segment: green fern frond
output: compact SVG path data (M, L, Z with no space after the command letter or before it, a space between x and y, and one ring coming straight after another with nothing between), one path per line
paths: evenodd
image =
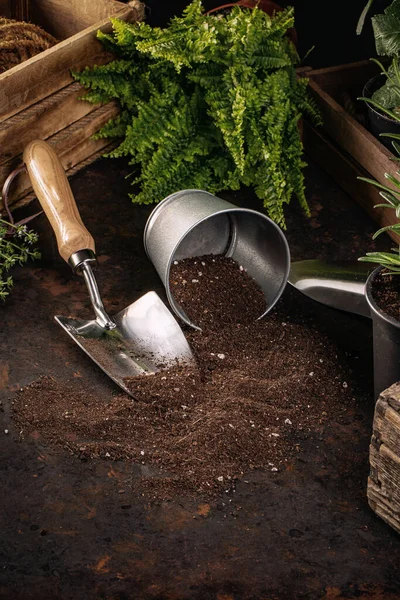
M201 0L193 0L179 17L174 17L167 28L153 28L144 23L132 24L114 19L112 33L99 35L100 39L117 54L118 58L107 65L87 69L73 76L88 90L86 98L93 102L117 100L123 109L121 115L102 128L97 137L118 138L121 144L108 155L115 157L127 156L135 172L134 184L141 188L131 196L134 202L145 203L157 202L177 189L200 188L216 193L224 189L238 189L242 185L253 186L271 218L285 227L283 207L295 194L306 213L308 209L304 191L302 148L298 123L299 115L306 114L318 123L320 114L308 93L306 79L297 79L295 68L299 56L285 34L294 23L294 10L289 8L270 16L257 8L250 10L235 6L228 13L205 15Z

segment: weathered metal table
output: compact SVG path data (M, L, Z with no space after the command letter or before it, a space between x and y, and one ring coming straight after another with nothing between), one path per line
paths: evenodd
M277 476L252 471L237 487L236 493L211 504L182 498L152 506L134 490L141 473L141 466L104 460L85 461L45 447L39 438L21 441L9 414L12 392L46 373L60 379L85 378L99 395L99 401L113 389L113 385L53 322L53 314L91 314L85 289L57 257L49 228L43 217L36 223L42 234L44 260L15 272L15 289L9 301L0 308L0 395L2 402L0 417L1 493L0 528L0 599L48 599L259 600L363 598L389 600L400 597L400 538L367 507L368 450L373 411L371 372L371 325L367 321L318 306L297 295L292 301L307 303L314 312L315 322L348 351L358 395L358 407L345 423L335 427L316 444L309 443L298 461ZM107 267L97 273L106 303L115 312L151 288L163 294L162 285L142 249L142 231L151 207L133 207L127 196L130 184L123 178L129 171L123 162L101 160L72 178L72 185L84 221L96 239L100 260ZM294 206L288 213L288 238L294 259L318 257L355 258L373 247L370 238L375 226L320 170L311 165L308 170L308 184L313 216L308 222ZM230 195L231 200L240 204L245 194Z

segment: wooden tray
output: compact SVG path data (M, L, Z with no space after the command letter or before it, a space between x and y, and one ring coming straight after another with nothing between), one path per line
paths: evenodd
M306 122L304 126L304 140L306 151L345 191L365 209L381 227L398 222L392 209L375 209L373 206L383 201L377 189L373 186L358 180L357 176L369 177L386 185L388 184L385 173L395 174L398 167L393 160L393 154L388 150L353 116L349 112L349 104L362 114L364 105L356 100L362 93L363 85L378 72L378 67L371 60L323 69L307 71L310 82L310 89L322 114L323 127L315 128ZM392 238L400 243L400 236L390 233Z

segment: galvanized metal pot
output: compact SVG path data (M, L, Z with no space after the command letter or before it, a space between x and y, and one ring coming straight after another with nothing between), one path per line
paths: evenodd
M383 268L379 267L371 273L366 282L365 295L370 308L373 322L373 344L374 366L374 388L375 398L378 398L380 393L389 387L394 383L400 381L400 322L383 312L376 303L372 295L372 289L374 281Z
M171 265L177 260L210 254L222 254L232 258L239 263L258 284L266 296L267 308L260 318L269 312L282 294L286 284L290 267L290 253L286 239L280 228L270 219L261 213L244 208L240 208L205 191L199 190L183 190L170 195L158 204L149 217L144 232L144 245L148 256L153 263L165 287L168 299L173 310L184 322L193 327L199 329L197 325L191 321L175 299L169 283Z

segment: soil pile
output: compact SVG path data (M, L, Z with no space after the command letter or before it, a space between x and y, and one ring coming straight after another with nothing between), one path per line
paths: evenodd
M278 472L301 451L302 441L320 435L331 421L338 421L352 403L348 379L339 364L336 350L320 333L297 319L292 321L288 318L283 305L262 321L247 323L239 322L242 314L232 314L232 307L239 304L230 302L226 308L234 322L211 327L203 331L191 331L186 335L198 359L199 373L180 367L149 376L132 378L129 383L136 400L122 394L108 399L98 398L78 384L62 384L50 378L43 378L17 393L13 406L15 418L23 437L39 435L46 443L63 447L82 457L99 457L111 459L129 459L155 469L151 476L141 478L140 486L154 498L164 498L179 494L214 495L231 488L235 480L254 468L266 469L274 473ZM211 294L206 294L198 308L206 307ZM247 295L247 285L235 291ZM181 270L189 268L186 260Z

